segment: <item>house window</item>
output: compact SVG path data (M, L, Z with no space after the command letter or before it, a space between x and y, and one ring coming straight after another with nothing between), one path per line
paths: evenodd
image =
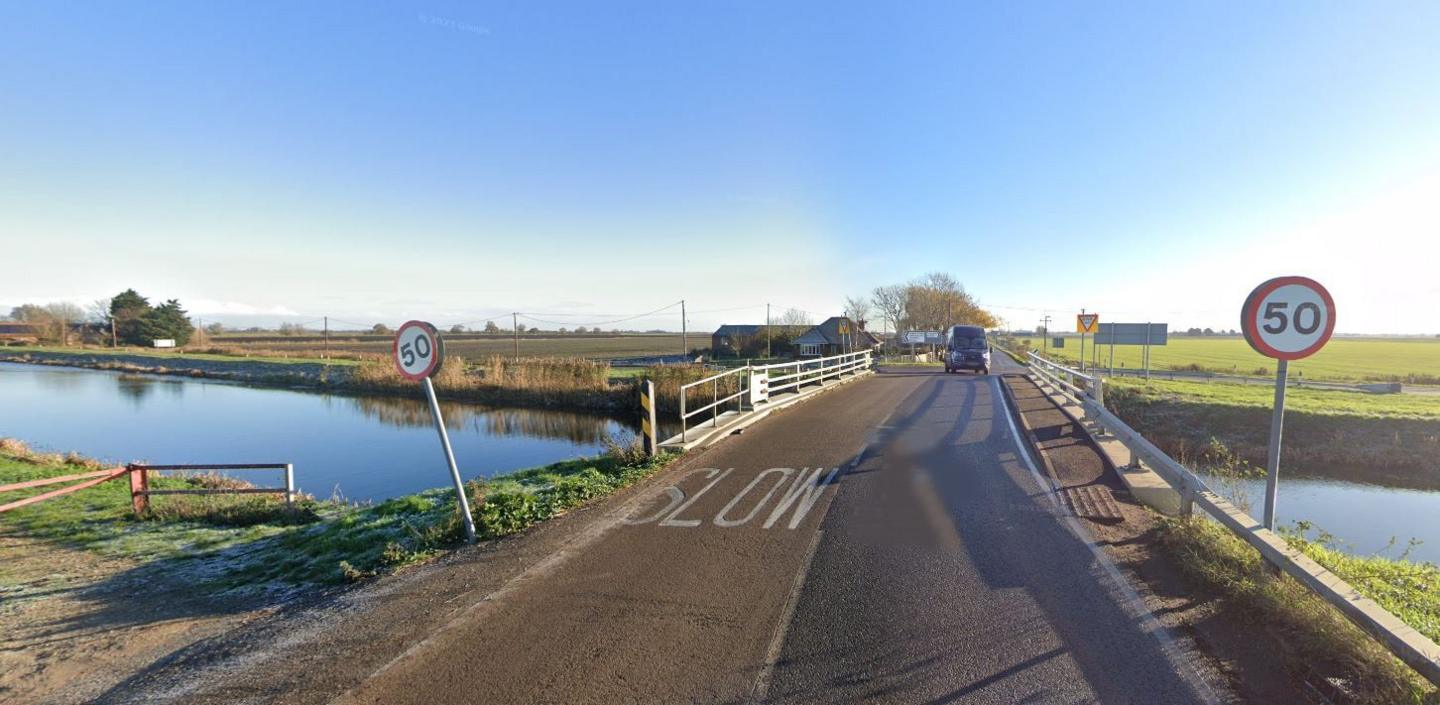
M817 344L803 344L801 347L801 355L820 355L820 346Z

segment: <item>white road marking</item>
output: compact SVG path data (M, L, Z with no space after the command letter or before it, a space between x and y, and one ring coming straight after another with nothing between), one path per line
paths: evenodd
M794 468L771 468L759 474L748 484L728 503L723 507L713 520L714 524L721 527L729 528L743 525L753 519L764 507L779 488L783 485L785 480L794 472ZM742 519L734 520L726 519L727 514L768 475L779 472L783 477L768 490L751 511Z
M663 493L668 494L670 498L670 502L658 511L642 519L631 519L627 518L623 523L627 525L636 525L648 523L657 520L673 511L685 498L685 494L677 486L669 486L664 488Z
M767 697L775 666L780 657L787 634L797 608L799 596L816 554L823 532L817 529L814 533L803 560L794 577L791 588L774 631L767 651L765 663L760 671L752 688L751 700L757 702L763 701Z
M698 519L684 520L676 518L704 494L725 478L735 468L730 468L722 472L717 468L709 468L710 476L715 478L697 493L686 501L665 519L660 522L659 526L674 527L696 527L702 522ZM718 477L714 474L718 472Z
M1007 399L999 386L999 378L992 377L996 387L994 391L1002 408L1013 440L1024 465L1036 483L1045 493L1059 517L1067 527L1092 553L1109 578L1124 609L1142 622L1142 630L1155 637L1167 659L1203 700L1214 705L1218 705L1221 701L1208 682L1199 676L1181 653L1168 629L1158 620L1145 602L1101 547L1075 517L1065 510L1060 501L1057 490L1052 482L1038 471L1015 424Z
M822 484L819 478L826 468L817 468L807 477L803 469L781 499L764 524L762 528L770 529L792 505L798 503L789 523L789 529L795 529L823 494L825 486L830 484L839 471L838 467L831 470Z

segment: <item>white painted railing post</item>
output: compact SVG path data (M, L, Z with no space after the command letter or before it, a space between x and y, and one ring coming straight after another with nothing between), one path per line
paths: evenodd
M295 497L295 488L293 464L288 463L284 466L285 498L287 509L293 510Z

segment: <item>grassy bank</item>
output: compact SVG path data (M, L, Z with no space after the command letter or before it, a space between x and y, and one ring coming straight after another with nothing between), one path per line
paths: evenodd
M1257 552L1218 524L1200 519L1165 519L1159 526L1159 540L1183 571L1204 590L1223 599L1225 609L1237 610L1276 637L1273 641L1281 647L1275 655L1296 678L1306 680L1333 701L1380 705L1440 702L1435 689L1320 598L1288 576L1272 577ZM1436 567L1376 558L1357 558L1334 552L1319 543L1291 537L1303 551L1350 581L1358 590L1400 615L1410 624L1435 639L1436 606ZM1387 585L1387 579L1403 578L1400 583Z
M1368 480L1422 489L1440 489L1440 397L1421 395L1377 395L1300 388L1288 392L1284 453L1289 465L1310 474L1345 478L1350 469L1363 468ZM1263 467L1266 456L1273 390L1231 383L1153 381L1149 384L1127 379L1107 380L1106 405L1173 456L1206 446L1216 438L1248 462Z
M437 489L369 505L355 505L304 498L295 514L286 511L282 502L268 496L156 497L149 515L136 518L131 512L127 482L111 482L0 515L0 529L147 562L164 561L166 570L184 573L202 590L272 591L358 580L428 559L460 544L463 534L452 490ZM629 446L613 446L602 456L567 461L466 484L480 536L487 539L509 535L645 478L678 457L672 454L651 460ZM71 474L98 467L91 460L33 453L15 441L0 441L0 484ZM211 477L159 477L151 483L156 489L208 486L236 481ZM5 493L6 502L53 488L49 487Z

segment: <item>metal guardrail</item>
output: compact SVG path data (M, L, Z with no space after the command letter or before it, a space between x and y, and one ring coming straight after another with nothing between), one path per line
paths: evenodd
M680 417L682 428L681 439L683 443L687 438L690 418L698 415L708 410L712 412L712 425L717 426L720 413L720 406L734 400L741 400L746 392L744 382L748 377L749 367L738 367L681 386L679 390L680 406ZM706 384L712 384L712 402L698 409L687 410L689 390ZM721 399L718 392L720 380L731 376L735 377L737 391Z
M680 399L681 443L687 442L690 419L708 411L712 414L711 425L717 427L722 407L736 401L736 411L744 410L744 401L756 379L756 374L763 374L770 394L791 389L798 392L800 387L810 384L823 383L827 380L870 368L872 364L870 350L813 359L763 365L748 365L727 370L681 386L679 392ZM689 390L707 385L712 386L711 402L693 410L688 408ZM734 376L736 391L722 398L719 393L722 379Z
M1102 435L1107 433L1122 443L1132 453L1131 466L1142 461L1181 494L1181 516L1192 516L1196 506L1256 549L1267 563L1290 575L1337 609L1348 619L1389 649L1393 654L1435 685L1440 686L1440 646L1356 590L1344 580L1292 547L1281 537L1216 493L1194 472L1169 456L1103 406L1103 378L1082 374L1031 353L1031 372L1084 409L1087 418L1093 420ZM1064 378L1094 381L1089 390Z
M770 393L799 387L804 385L823 381L830 377L838 377L844 374L867 369L871 366L872 354L869 350L821 358L753 367L752 371L766 373ZM793 372L771 377L770 371L784 370L794 368Z

